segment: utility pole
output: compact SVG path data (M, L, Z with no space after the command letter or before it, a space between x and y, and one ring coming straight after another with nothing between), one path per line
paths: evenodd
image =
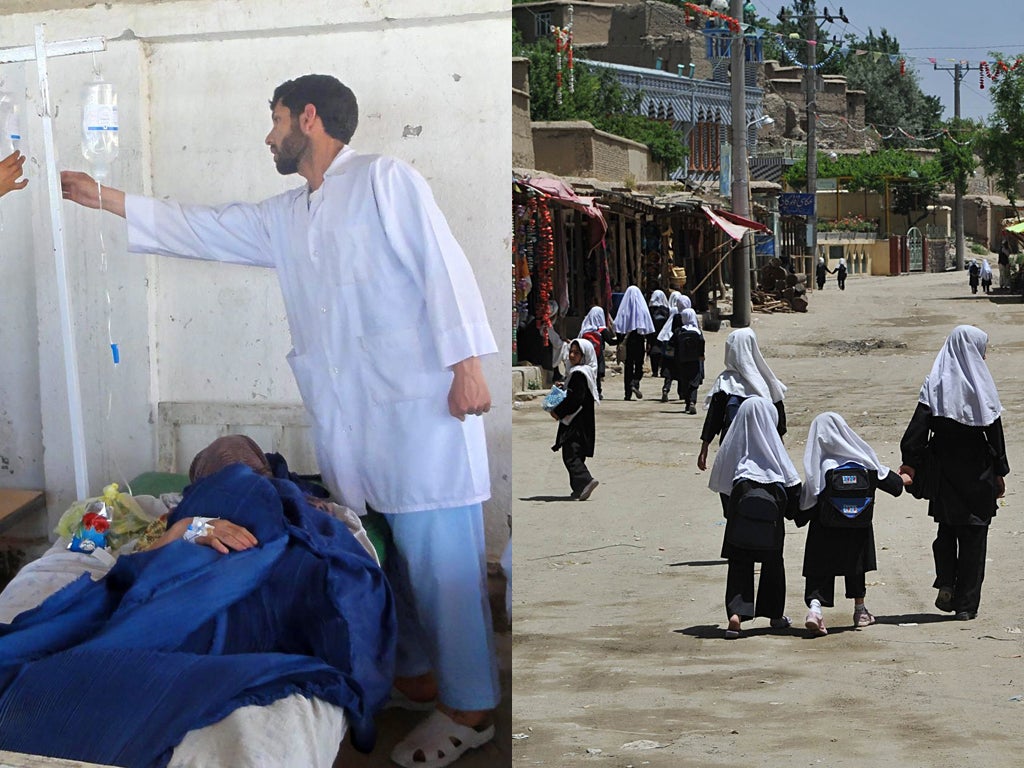
M956 258L957 270L964 270L965 257L964 203L963 199L966 183L964 178L961 186L961 179L957 177L954 181L954 223ZM934 70L951 72L954 80L954 116L958 128L961 115L960 86L964 76L972 69L967 62L958 62L952 67L939 67L937 63L933 64Z
M816 66L817 31L817 17L812 13L806 17L807 53L807 61L804 73L805 77L806 127L807 147L806 165L807 191L813 198L814 204L807 222L807 245L811 259L812 268L817 262L817 198L816 194L817 178L816 106L815 100L817 71Z
M821 16L814 13L816 9L812 3L812 11L803 17L806 24L807 54L807 61L804 68L805 84L807 152L806 164L807 172L807 192L814 196L814 206L807 223L807 244L813 264L817 253L817 156L816 121L817 37L817 20L823 20L830 23L837 20L849 23L842 6L834 17L825 6ZM786 7L780 9L777 19L785 24L788 19Z
M742 24L740 29L732 35L731 56L731 170L732 176L731 183L732 211L738 215L749 218L749 175L746 140L747 123L746 113L745 41ZM734 248L731 260L733 308L731 321L731 328L749 327L751 318L750 233L746 232L738 248ZM744 0L731 0L730 15L734 18L742 20Z

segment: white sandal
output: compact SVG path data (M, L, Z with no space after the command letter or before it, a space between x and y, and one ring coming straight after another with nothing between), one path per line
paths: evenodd
M493 739L495 734L495 726L491 725L481 731L457 723L444 713L435 709L431 714L411 731L391 752L390 759L403 768L442 768L451 764L469 750L480 747ZM416 761L415 756L420 751L425 759Z

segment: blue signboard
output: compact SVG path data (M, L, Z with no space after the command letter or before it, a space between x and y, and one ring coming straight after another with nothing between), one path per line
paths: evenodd
M781 215L791 215L812 216L815 212L815 194L811 193L784 193L779 195L779 211Z

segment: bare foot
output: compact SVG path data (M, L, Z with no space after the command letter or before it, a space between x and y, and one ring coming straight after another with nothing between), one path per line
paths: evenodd
M487 727L493 723L493 710L484 710L478 711L460 710L454 709L438 701L437 709L445 714L458 724L473 728L480 730Z

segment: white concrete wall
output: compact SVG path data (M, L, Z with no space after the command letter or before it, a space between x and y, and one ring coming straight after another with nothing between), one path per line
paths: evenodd
M263 140L270 126L268 101L277 83L310 72L332 73L352 88L360 103L360 124L351 144L359 151L391 153L412 163L425 176L476 271L501 353L485 361L495 407L486 418L494 495L487 507L489 551L499 553L504 544L511 493L509 274L511 225L508 213L511 158L511 74L507 0L290 2L184 0L154 4L109 4L75 10L7 15L0 31L0 48L31 44L36 23L45 21L48 40L100 35L111 38L96 64L118 88L121 150L110 184L134 191L196 203L257 200L302 183L301 177L279 177ZM124 222L115 217L64 205L81 383L86 416L90 488L155 466L155 404L160 401L297 402L298 393L283 357L291 346L279 289L272 271L126 254ZM0 65L6 80L26 80L31 194L9 196L0 203L4 229L0 241L0 318L21 364L0 373L6 406L15 392L18 412L0 408L0 483L13 486L46 484L52 520L75 494L50 238L50 220L34 63ZM92 76L92 55L50 59L50 94L57 107L56 134L61 167L88 170L79 150L80 86ZM9 431L24 458L6 475L2 457L15 454L5 443ZM107 335L107 314L123 360L116 368L111 364ZM107 250L106 269L101 269L100 231Z

